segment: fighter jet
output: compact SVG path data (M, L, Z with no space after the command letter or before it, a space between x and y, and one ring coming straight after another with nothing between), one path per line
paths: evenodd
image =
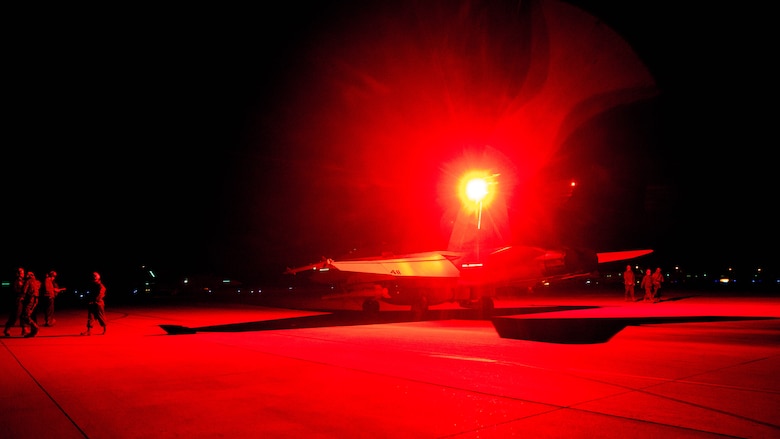
M323 258L319 262L285 270L287 275L304 276L313 283L328 287L324 298L361 298L364 312L378 312L381 302L396 305L410 306L414 315L421 318L430 306L449 302L456 303L465 308L475 308L487 315L492 313L497 290L503 287L530 288L543 282L591 276L597 272L600 264L636 258L652 253L651 249L602 252L573 247L552 249L520 245L496 245L501 241L505 207L496 193L500 174L483 170L469 173L460 179L459 186L465 208L455 221L447 250L422 252L399 255L386 254L370 257L335 259ZM486 215L487 206L492 203L493 214Z
M598 264L634 258L651 253L651 249L597 253L587 249L573 248L549 249L527 246L508 246L490 251L479 260L474 259L474 254L449 251L435 251L398 255L384 255L367 258L338 260L326 259L319 262L287 270L286 274L296 275L305 272L311 281L331 287L330 297L363 297L363 310L370 312L379 311L380 302L398 305L409 305L416 315L423 315L429 306L449 302L454 302L465 308L478 308L488 315L494 307L493 298L500 287L530 288L543 282L589 276L598 271Z

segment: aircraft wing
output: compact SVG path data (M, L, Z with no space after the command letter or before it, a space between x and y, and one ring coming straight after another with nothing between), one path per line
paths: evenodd
M324 268L325 264L323 263L315 263L293 268L289 268L289 267L285 270L284 274L294 275L303 272L307 272L316 271L320 269Z
M644 249L642 250L616 251L617 252L605 252L597 253L598 262L599 264L604 263L632 259L649 254L654 251L650 249Z
M331 280L338 275L355 275L357 280L366 281L399 278L441 278L456 279L462 276L460 263L463 253L448 251L432 251L398 256L379 256L371 258L349 259L337 261L332 259L324 259L320 262L286 270L285 274L295 274L305 272L313 272L325 275ZM502 271L490 273L499 277L516 277L523 279L531 277L548 278L555 273L557 277L574 276L591 271L596 268L587 263L587 256L570 251L569 253L522 247L517 248L505 247L494 252L492 256L511 254L510 259L497 261ZM597 264L636 258L654 252L650 249L595 253ZM537 271L543 266L543 274ZM587 266L591 268L579 269Z
M335 261L330 262L332 267L343 272L384 275L396 277L453 278L457 278L461 273L452 261L460 256L456 253L446 252L426 252L412 254L400 257L395 257L366 259Z

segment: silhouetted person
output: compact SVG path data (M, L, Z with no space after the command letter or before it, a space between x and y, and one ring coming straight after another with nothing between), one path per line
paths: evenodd
M35 337L39 331L39 325L31 318L38 304L41 282L37 280L34 273L31 271L28 273L24 288L24 305L21 318L22 334L25 337ZM26 333L26 329L29 325L30 329L29 333Z
M24 287L26 279L25 270L21 267L17 269L17 274L13 284L12 285L12 290L13 300L7 321L5 325L4 334L6 337L10 336L10 328L16 325L17 321L20 321L24 307Z
M95 289L94 296L88 304L87 325L86 331L82 332L81 335L91 335L91 330L96 320L102 328L102 332L101 335L106 333L105 309L104 298L105 300L106 286L102 283L100 275L98 272L93 272L93 288Z
M640 286L644 291L644 296L643 300L646 302L653 302L653 291L652 274L651 269L647 268L646 272L641 281Z
M33 320L37 323L39 314L43 314L44 318L43 326L53 326L56 322L54 318L55 300L56 296L66 288L60 288L56 280L57 275L56 271L50 271L46 276L42 286L40 297L40 301L33 315Z
M630 296L630 301L635 302L635 275L630 265L626 265L626 270L623 274L624 282L624 290L625 300L628 301Z
M662 284L665 280L660 267L658 267L655 271L652 276L653 300L655 302L659 302L661 297L660 295L660 291Z

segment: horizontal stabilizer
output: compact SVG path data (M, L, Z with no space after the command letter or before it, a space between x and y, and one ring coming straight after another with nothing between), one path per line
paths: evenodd
M598 263L604 263L631 259L646 255L651 253L654 251L651 249L645 249L641 250L631 250L625 251L607 252L597 253Z

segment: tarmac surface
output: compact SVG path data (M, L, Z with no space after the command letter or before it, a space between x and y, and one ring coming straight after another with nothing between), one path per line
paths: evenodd
M780 295L700 292L670 293L661 303L623 302L622 291L574 292L563 294L535 294L496 301L496 317L485 319L454 306L431 307L430 319L412 320L409 312L390 307L371 317L343 307L335 312L204 301L191 303L181 300L120 306L107 303L107 335L79 336L85 328L86 311L75 307L57 311L57 325L42 328L35 338L22 338L17 326L10 337L0 338L0 380L3 390L0 438L210 438L215 437L398 438L598 437L603 438L718 437L780 438Z

